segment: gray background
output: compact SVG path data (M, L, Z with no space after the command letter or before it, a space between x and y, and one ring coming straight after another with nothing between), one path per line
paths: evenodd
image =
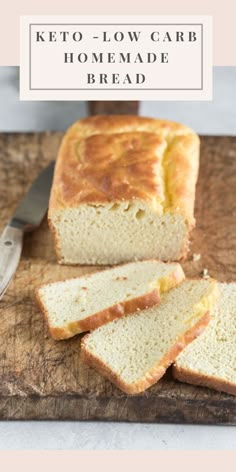
M214 84L213 91L214 97L212 102L183 102L179 101L141 102L140 115L177 120L193 128L196 132L204 134L236 134L236 67L214 67ZM18 68L12 67L2 67L0 70L0 131L23 131L64 130L74 121L88 114L86 102L48 102L44 101L40 102L20 102L18 88Z
M0 422L0 449L170 449L236 449L236 431L234 427L226 426L217 426L138 424L91 422ZM215 134L236 135L236 67L216 67L214 71L214 98L212 102L142 102L140 112L143 116L148 116L171 119L185 123L199 133L206 134ZM86 102L19 102L18 95L18 68L0 68L0 131L24 131L65 130L74 120L87 115Z

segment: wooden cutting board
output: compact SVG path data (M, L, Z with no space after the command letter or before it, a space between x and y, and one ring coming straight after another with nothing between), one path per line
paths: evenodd
M80 362L80 335L68 341L56 342L49 338L45 322L35 303L34 296L34 288L40 284L97 270L97 267L65 267L57 265L53 248L52 239L45 220L39 229L25 237L23 255L20 265L10 287L0 305L0 419L65 419L189 423L236 424L236 397L203 388L182 384L172 379L170 369L162 380L143 394L128 396L121 392L92 369ZM191 252L184 266L187 276L201 276L203 268L207 268L210 275L221 281L236 281L236 138L228 137L202 137L200 178L198 183L196 210L197 226L193 233ZM17 204L41 169L51 160L55 158L62 134L57 132L37 134L0 134L0 179L1 231ZM201 260L194 263L192 257L193 253L201 253Z

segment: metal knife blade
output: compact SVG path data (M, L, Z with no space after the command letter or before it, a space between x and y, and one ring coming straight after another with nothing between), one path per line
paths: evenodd
M10 221L11 226L22 227L24 228L24 231L32 230L40 224L43 218L48 207L48 204L54 169L54 164L53 160L39 175L35 180L19 205Z
M23 243L23 236L25 232L34 230L41 222L47 210L53 176L54 166L54 162L51 162L47 168L43 170L33 183L29 190L23 199L5 228L4 229L0 239L0 301L3 296L17 268L21 255Z

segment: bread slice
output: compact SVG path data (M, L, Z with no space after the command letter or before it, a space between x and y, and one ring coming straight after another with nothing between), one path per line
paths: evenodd
M48 221L53 234L58 261L64 264L90 264L109 265L154 258L165 261L176 261L186 256L188 248L189 234L195 223L194 214L195 188L198 173L199 159L199 138L191 129L181 124L169 121L128 115L113 116L95 116L83 119L73 124L64 136L57 159L49 206Z
M45 314L52 337L56 339L65 339L81 332L93 329L113 319L132 312L149 307L159 302L160 298L159 294L175 286L184 279L184 273L181 266L177 263L166 264L158 261L143 261L129 264L102 271L82 277L44 285L36 290L36 297L43 313Z
M94 367L126 393L135 394L143 391L158 381L163 375L168 367L175 359L182 349L204 330L210 319L210 311L217 297L217 283L211 279L207 280L186 280L162 296L161 304L116 320L101 327L84 337L82 341L82 357L85 362Z
M214 317L207 328L201 336L185 349L178 357L173 368L173 373L176 379L192 384L205 386L231 394L236 395L236 283L219 283L220 293L220 297L214 311Z

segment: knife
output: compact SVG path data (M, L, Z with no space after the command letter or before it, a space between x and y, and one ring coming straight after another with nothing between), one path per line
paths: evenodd
M52 161L40 174L33 183L28 192L24 197L14 214L4 229L0 239L0 301L3 296L17 268L21 255L23 244L23 237L25 232L32 231L38 227L42 220L48 208L49 198L53 175L54 167L54 162Z

